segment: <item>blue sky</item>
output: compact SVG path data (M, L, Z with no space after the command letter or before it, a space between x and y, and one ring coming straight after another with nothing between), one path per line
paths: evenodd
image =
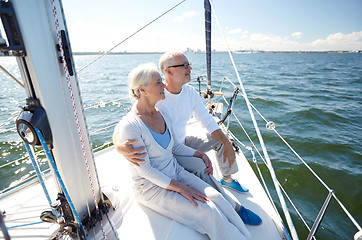
M324 50L362 50L362 0L219 0L213 0L213 5L226 40L231 50L242 50L246 49L263 50L309 50L313 51ZM68 26L73 51L106 51L182 0L105 0L101 1L89 0L63 0L63 4ZM196 50L205 48L204 37L204 22L203 1L193 0L187 0L178 7L123 44L118 47L113 51L161 51L178 50L183 51L189 48ZM218 50L226 50L227 47L213 15L212 48Z

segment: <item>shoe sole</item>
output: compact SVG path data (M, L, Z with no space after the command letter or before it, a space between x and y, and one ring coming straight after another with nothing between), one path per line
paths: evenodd
M243 192L242 192L228 186L224 185L220 183L223 187L230 189L239 193L248 193L249 191L250 190Z

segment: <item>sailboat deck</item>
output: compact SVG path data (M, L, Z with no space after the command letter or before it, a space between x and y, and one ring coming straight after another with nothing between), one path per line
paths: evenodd
M96 154L96 160L99 177L102 187L108 186L114 189L118 189L117 194L119 202L118 207L114 210L110 210L109 216L112 220L114 224L120 239L168 239L172 240L183 239L208 239L207 236L201 234L179 223L161 215L148 208L141 205L134 199L132 192L130 175L128 170L127 161L120 156L112 147ZM49 236L58 228L58 224L45 223L41 222L39 217L42 212L50 209L40 184L33 183L20 190L14 192L6 196L1 199L1 210L6 212L5 222L9 230L10 236L14 239L49 239ZM244 206L252 210L256 213L263 219L263 223L259 226L247 226L254 239L288 239L283 234L281 221L279 221L273 208L266 196L257 178L254 174L248 162L241 152L237 157L239 168L239 172L233 176L250 189L248 193L238 193L232 190L224 189L227 191ZM45 181L52 197L56 195L55 184L51 176ZM209 152L208 154L211 159L214 158L215 153ZM115 236L109 232L108 239L112 239ZM24 226L13 228L11 227L22 225ZM216 170L215 177L219 177Z
M59 227L58 224L46 223L43 222L39 219L41 212L51 210L41 186L38 181L26 185L22 188L17 190L12 193L5 196L0 199L1 204L0 209L3 213L5 223L12 239L49 239L49 236ZM56 193L55 183L52 177L48 177L45 182L50 195L52 196L56 196L57 192ZM0 239L4 239L1 233L0 235Z

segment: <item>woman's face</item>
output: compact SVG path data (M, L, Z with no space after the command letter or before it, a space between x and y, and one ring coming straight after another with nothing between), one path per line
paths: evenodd
M165 86L159 73L158 72L154 72L148 85L149 86L144 87L145 91L145 96L146 96L157 101L165 99L165 94L164 92Z

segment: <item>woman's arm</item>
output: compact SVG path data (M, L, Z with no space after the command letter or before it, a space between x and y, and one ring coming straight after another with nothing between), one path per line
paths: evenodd
M169 190L174 191L180 194L186 198L195 206L197 206L195 199L205 203L208 199L201 193L179 182L168 177L158 170L152 167L150 163L148 155L143 157L144 161L139 163L139 167L135 167L139 175L151 181L155 184L161 187ZM117 131L121 142L125 140L122 139L134 139L138 141L134 143L134 148L141 148L145 146L144 142L141 136L141 129L135 124L130 124L129 122L121 121L117 127ZM145 149L139 153L147 153L147 149ZM192 151L195 152L195 150Z
M179 182L172 179L169 185L166 189L180 193L180 194L186 198L196 207L198 206L196 202L195 203L195 199L205 203L207 201L208 201L207 197L201 193L189 187L184 184Z
M145 145L144 141L141 136L142 132L141 128L139 127L137 122L131 119L125 120L124 118L117 126L117 132L115 132L119 134L119 140L122 142L128 140L126 139L131 139L135 140L133 147L138 148L145 148L139 153L145 156L139 160L144 160L138 163L139 167L135 167L138 174L142 177L149 180L155 184L163 188L167 188L171 181L171 178L161 172L157 169L151 166L148 154L147 153L147 149L144 147Z

